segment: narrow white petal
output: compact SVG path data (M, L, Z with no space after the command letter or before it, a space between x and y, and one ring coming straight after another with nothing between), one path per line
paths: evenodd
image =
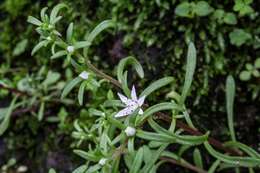
M144 113L142 109L140 109L138 113L139 115L143 115L143 113Z
M123 95L119 93L117 93L120 99L123 103L127 105L127 104L129 101L128 102L129 99Z
M123 117L129 115L131 113L131 109L130 111L129 107L127 107L118 112L115 116L116 118L120 117Z
M138 107L135 105L131 106L128 106L122 110L118 112L115 116L116 118L121 117L122 117L132 114Z
M133 84L131 92L131 96L132 100L137 101L137 96L135 86Z
M146 96L142 96L142 97L138 99L138 105L141 106L143 105L144 101Z

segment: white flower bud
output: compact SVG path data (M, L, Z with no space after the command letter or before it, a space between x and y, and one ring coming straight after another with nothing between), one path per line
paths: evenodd
M49 35L46 39L49 41L53 40L52 39Z
M28 167L23 165L21 166L19 166L17 170L18 173L23 173L28 171Z
M87 80L89 76L89 73L85 71L84 71L80 73L79 76L80 77L85 80Z
M99 161L99 165L104 166L106 164L107 160L106 158L101 158Z
M139 115L143 115L143 113L144 113L142 109L140 109L138 113Z
M74 46L68 46L67 49L68 52L70 53L74 52L75 49Z
M128 126L125 130L126 135L129 137L134 136L136 132L136 129L132 127Z

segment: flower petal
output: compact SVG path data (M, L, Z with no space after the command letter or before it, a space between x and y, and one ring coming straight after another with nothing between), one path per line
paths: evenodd
M123 117L129 115L134 112L137 108L136 106L129 106L120 111L115 115L116 118L121 117Z
M137 100L139 101L137 101L139 106L141 107L143 104L146 96L142 96L142 97Z
M137 96L135 86L133 84L131 92L131 96L132 100L137 101Z
M120 99L123 103L127 105L128 103L129 105L129 99L123 95L119 93L117 93Z

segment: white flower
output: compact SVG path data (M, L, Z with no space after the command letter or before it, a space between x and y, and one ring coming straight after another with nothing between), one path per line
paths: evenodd
M126 135L129 137L134 136L136 132L136 129L132 127L128 126L125 130Z
M99 161L99 165L104 166L106 164L107 160L106 158L101 158Z
M89 75L89 73L85 71L84 71L80 73L79 76L80 77L85 80L88 79Z
M142 111L141 107L143 104L146 96L141 96L143 97L137 98L137 96L136 91L134 86L133 85L131 92L131 98L127 98L127 97L119 93L118 94L119 97L122 102L123 103L125 104L125 108L118 112L115 116L116 117L123 117L129 115L135 111L135 110L139 108L140 109L138 113L138 114L142 115L143 113L143 109Z
M74 52L75 49L74 46L68 46L67 49L68 52L70 53Z

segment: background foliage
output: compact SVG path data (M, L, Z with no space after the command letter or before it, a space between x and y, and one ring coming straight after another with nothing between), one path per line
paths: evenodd
M51 7L60 2L66 2L70 7L63 18L76 22L76 38L84 38L86 31L89 31L102 20L111 19L117 23L117 30L107 32L97 39L89 53L92 60L95 64L109 73L116 73L112 69L121 59L129 55L135 56L144 67L147 80L140 83L148 83L161 76L171 75L175 77L175 86L170 86L177 91L181 90L184 77L186 46L190 39L194 40L198 54L198 62L191 95L188 99L197 126L204 130L211 130L214 136L226 139L228 131L226 120L224 99L225 79L228 74L232 74L236 80L236 102L234 118L239 140L259 150L260 135L259 103L259 96L260 20L259 16L260 4L257 0L212 1L183 1L171 0L131 1L109 0L90 1L80 0L73 2L68 0L60 1L5 0L4 0L0 2L0 63L0 83L19 89L42 91L42 96L51 93L57 99L65 82L73 78L73 73L66 63L61 64L62 61L54 62L49 62L50 51L41 50L38 54L31 56L30 52L38 40L32 26L27 24L26 20L28 15L37 16L41 8L45 6ZM14 156L19 164L33 164L37 170L42 165L49 167L53 166L60 170L64 169L60 163L67 163L66 171L70 171L79 162L70 153L68 148L76 145L70 137L73 128L72 124L76 118L83 122L89 117L88 103L98 105L103 99L108 87L104 86L95 96L87 95L86 108L68 99L68 102L47 103L45 107L45 120L40 122L35 114L39 114L39 104L33 111L13 116L10 128L0 140L0 165L5 165ZM51 75L52 80L54 75L62 82L52 81L49 85L55 85L55 89L34 88L40 83L47 80L50 69L57 69ZM8 91L0 89L0 107L4 107L10 104L11 96ZM158 96L167 93L169 88L164 91L154 94ZM18 160L24 155L29 156L27 161ZM134 75L130 80L134 81L138 78ZM44 166L38 171L46 172ZM25 81L30 87L24 85L21 81ZM168 93L169 97L175 93ZM29 158L36 158L31 162ZM43 141L40 145L37 141Z

